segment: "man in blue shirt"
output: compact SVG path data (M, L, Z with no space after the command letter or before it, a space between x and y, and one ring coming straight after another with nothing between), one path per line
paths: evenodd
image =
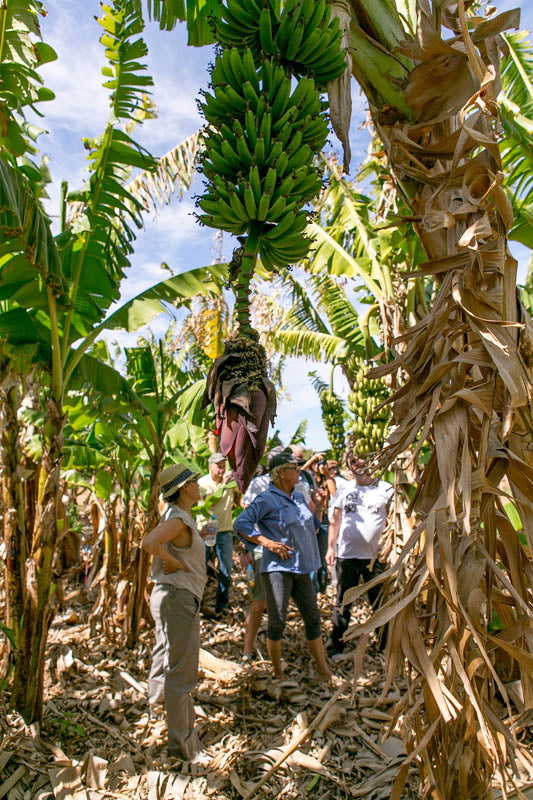
M320 566L316 534L320 521L310 510L301 494L294 490L299 479L298 465L292 453L285 451L272 457L269 463L271 484L235 519L234 529L238 536L263 546L262 570L268 613L267 647L276 677L285 677L281 665L281 642L286 620L289 598L293 599L303 619L309 648L316 664L316 678L327 682L331 676L326 660L321 634L320 615L318 609L315 589L309 574ZM315 509L321 517L323 497L318 496Z

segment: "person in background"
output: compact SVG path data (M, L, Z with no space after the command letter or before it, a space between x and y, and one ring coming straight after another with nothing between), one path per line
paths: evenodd
M199 499L198 475L182 464L176 464L163 469L159 476L161 494L166 504L160 523L143 538L142 547L153 556L152 573L153 588L150 599L150 608L155 624L155 641L149 678L149 702L151 714L155 714L158 705L164 701L167 719L169 755L204 765L211 760L203 750L194 726L195 716L193 701L190 694L197 682L200 641L200 607L206 580L204 535L206 531L199 533L191 514L191 508Z
M314 482L318 489L322 491L324 497L323 510L320 527L317 534L317 540L321 563L320 567L316 572L312 573L312 578L317 592L325 592L328 581L328 568L326 560L326 555L328 547L328 534L329 522L327 510L331 500L335 496L336 490L336 482L330 474L326 460L320 456L312 461L312 468L314 475Z
M333 459L328 459L326 462L330 478L335 482L335 491L329 495L329 502L327 508L327 515L329 519L333 516L333 504L336 493L350 482L340 474L338 461Z
M303 496L308 506L312 504L312 492L316 488L312 473L308 468L313 461L306 461L304 453L304 448L300 445L290 445L287 451L291 452L299 467L298 484L297 489Z
M235 531L242 538L263 545L262 570L268 613L267 646L275 677L284 678L281 661L282 639L286 621L289 599L293 599L304 621L307 642L316 666L316 679L327 682L331 677L325 655L321 633L321 626L315 590L309 574L320 566L316 534L320 521L311 511L300 493L295 490L298 480L298 464L292 454L285 451L272 457L269 462L271 485L253 500L235 520ZM315 504L317 513L321 515L321 497L317 497Z
M384 569L377 559L380 551L380 538L385 529L391 500L393 495L393 486L383 481L375 480L368 470L367 462L353 453L351 449L346 454L346 463L354 478L336 494L333 503L333 515L329 526L327 562L332 567L335 563L337 574L337 591L330 646L328 650L331 654L342 653L345 646L343 636L349 626L352 604L342 605L345 592L358 584L361 577L366 582ZM379 595L380 587L376 586L368 590L369 601L373 604ZM382 647L386 638L382 634Z
M215 515L218 526L214 548L218 563L218 579L215 602L214 617L220 617L227 608L229 603L229 590L231 582L233 551L233 537L232 510L236 491L230 488L225 488L232 478L231 472L225 470L226 458L220 453L214 453L209 457L208 464L209 472L199 480L200 496L204 501L217 492L222 489L221 498L211 506L210 513ZM206 546L205 553L206 564L211 556L211 548Z
M249 565L253 570L253 579L249 584L249 590L251 601L245 621L243 661L250 662L253 658L254 644L261 622L263 614L266 609L266 601L261 571L262 547L247 540L243 540L243 549L240 559L241 568L245 571ZM243 509L250 504L255 498L270 486L270 476L266 467L259 463L255 475L242 498ZM272 448L268 455L269 460L275 455L284 451L283 445Z

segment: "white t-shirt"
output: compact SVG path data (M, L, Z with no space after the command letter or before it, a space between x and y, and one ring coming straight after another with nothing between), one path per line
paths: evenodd
M353 479L336 492L333 504L333 509L339 508L342 514L337 545L337 556L342 559L354 558L359 559L372 559L378 554L380 537L385 528L387 517L387 505L394 488L383 480L366 486L357 485Z
M330 496L330 498L327 511L329 520L331 520L333 513L335 498L339 496L344 487L351 482L339 475L334 477L336 486L336 490L334 495Z
M251 503L255 498L269 487L270 483L270 476L266 474L260 476L254 477L251 481L242 498L242 505L245 507Z
M242 498L242 505L245 507L249 505L256 497L267 489L270 485L270 478L269 474L265 474L253 478ZM247 544L247 548L253 549L257 555L261 555L263 551L262 545L253 546L249 541ZM259 530L256 525L256 529L259 533Z

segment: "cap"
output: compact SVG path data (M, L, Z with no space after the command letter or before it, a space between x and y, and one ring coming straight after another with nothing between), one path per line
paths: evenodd
M291 451L284 451L271 457L268 464L269 470L273 470L277 467L284 465L289 466L298 466L298 462L295 458Z
M211 454L208 460L208 464L218 463L226 460L226 457L219 452L218 452Z

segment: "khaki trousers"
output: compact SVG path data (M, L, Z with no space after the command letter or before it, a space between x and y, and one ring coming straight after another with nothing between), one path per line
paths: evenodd
M199 633L200 621L200 600L189 591L166 584L156 583L151 594L150 607L155 623L155 640L149 677L149 701L151 705L164 701L167 719L168 739L168 753L189 760L201 749L201 743L194 729L195 714L193 700L189 693L193 690L197 682L200 639Z

